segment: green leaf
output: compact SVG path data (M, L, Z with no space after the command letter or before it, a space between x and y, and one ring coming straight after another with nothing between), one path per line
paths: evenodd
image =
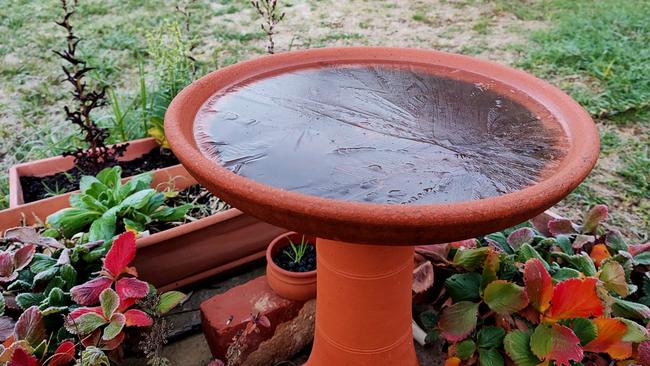
M41 312L43 316L45 316L67 312L70 309L66 306L49 306L44 308Z
M31 284L25 281L21 280L17 280L13 282L7 287L8 292L9 291L19 291L23 292L27 290L30 290L32 286Z
M482 366L502 366L505 364L503 356L494 348L487 349L483 348L479 348L479 364Z
M30 271L35 274L43 271L47 270L56 265L57 261L53 258L47 255L40 253L36 253L30 265Z
M48 301L49 305L52 306L67 306L64 292L60 289L60 288L56 287L49 292Z
M104 329L102 337L103 341L108 341L113 339L121 332L125 325L126 321L125 316L120 313L115 313L111 318L110 322Z
M466 273L454 274L445 280L445 286L454 302L467 301L476 301L480 300L480 286L482 278L481 275L475 272L470 272Z
M98 198L102 192L108 191L108 187L96 178L92 176L82 176L79 183L79 187L82 194L86 194Z
M5 299L3 295L1 293L0 296L0 315L3 315L5 310L6 305L5 303Z
M99 181L109 188L111 189L118 188L121 184L120 182L121 178L122 170L120 166L113 166L115 167L106 168L99 172L96 177L98 181Z
M165 199L165 195L160 192L158 192L152 196L149 200L148 204L140 210L146 214L150 214L157 210L164 203Z
M477 248L458 250L455 255L453 259L453 264L464 269L469 271L473 271L481 267L489 250L492 250L488 247L480 247L482 248Z
M75 286L77 278L77 273L74 267L70 264L66 264L61 266L59 270L59 274L65 283L64 290L68 290Z
M156 211L151 215L152 219L163 221L178 221L184 218L189 210L193 207L190 203L173 208L167 207L161 210Z
M474 341L470 339L468 339L461 342L456 345L456 356L460 358L462 360L468 360L474 353L476 349L476 345Z
M97 199L87 194L81 194L80 196L76 196L79 202L76 205L72 204L73 199L71 195L71 205L75 207L82 207L92 211L103 212L109 209L101 202Z
M485 236L485 239L491 242L502 249L503 249L503 251L509 254L513 254L513 250L509 244L508 246L506 235L502 232L496 232Z
M513 283L501 280L497 280L490 283L485 289L483 295L483 299L490 308L492 310L499 314L504 315L512 314L525 308L529 302L525 289L522 287Z
M620 231L611 230L606 233L605 238L605 245L611 249L616 253L620 251L628 251L628 246Z
M575 318L567 321L566 325L573 330L574 334L580 339L580 344L585 345L597 337L597 328L589 319L585 318Z
M504 338L506 334L505 330L502 328L491 326L484 326L479 330L477 335L478 345L481 348L499 348L502 346Z
M124 226L127 230L132 231L134 231L138 233L144 232L146 230L144 225L136 221L126 218L123 219Z
M67 328L70 333L81 335L85 335L89 334L106 323L105 319L100 315L94 312L90 312L80 315L74 322L67 324L66 328Z
M112 214L106 214L101 217L95 220L91 225L89 231L89 241L93 242L98 240L109 241L115 236L116 228L116 216Z
M481 277L480 289L484 290L487 285L492 282L498 279L498 272L501 266L500 265L501 260L500 255L495 251L493 251L488 253L485 260Z
M568 235L558 235L556 238L556 245L565 253L569 255L573 255L575 253L574 252L570 238Z
M539 259L547 270L550 268L548 264L542 257L533 247L528 244L523 244L519 249L517 256L519 262L524 263L530 259L535 258Z
M65 286L65 282L61 277L57 275L51 280L43 291L43 293L47 296L49 296L50 292L55 288L62 288Z
M585 253L574 255L568 255L564 253L553 252L549 255L561 259L569 265L574 268L581 272L587 276L595 276L597 272L595 265L591 257Z
M171 291L163 293L160 297L160 300L158 304L156 309L159 314L164 314L170 311L174 308L179 304L187 299L187 297L184 293L177 291Z
M151 197L157 193L154 189L144 189L146 190L139 191L132 194L123 200L120 204L121 209L132 208L130 209L138 210L147 205Z
M650 309L648 306L638 303L617 298L613 298L614 302L612 305L612 312L616 317L620 317L628 319L636 319L641 321L646 322L650 319Z
M118 309L120 301L118 294L110 288L109 288L102 291L100 295L100 302L103 314L105 318L111 318L116 310Z
M633 258L636 264L639 265L650 265L650 251L645 251L647 252L643 252L637 255Z
M88 209L70 208L65 208L47 217L46 222L48 226L63 232L64 236L69 238L78 233L83 231L95 220L101 216L101 212L86 210Z
M101 349L91 346L83 350L81 354L81 366L110 366L110 362L108 358Z
M58 272L58 267L52 267L48 269L40 272L35 275L34 278L33 282L33 286L37 286L38 282L48 281L52 279Z
M16 302L21 309L26 310L32 306L36 306L40 305L42 301L46 298L44 294L40 293L21 293L16 296Z
M530 346L530 339L532 331L515 330L507 334L504 339L504 347L507 354L517 366L536 366L542 362L532 353Z
M425 331L429 332L430 331L436 329L438 321L438 317L437 314L432 311L425 311L420 314L419 318L422 325Z
M467 301L461 301L450 306L444 309L439 322L439 326L442 332L442 336L450 342L456 342L464 339L476 328L479 304Z
M433 329L428 332L425 338L425 344L431 344L437 341L440 337L439 331L435 329Z
M621 321L627 325L627 331L621 340L627 342L639 343L650 340L647 328L631 320L623 318L615 318Z
M121 200L129 196L135 192L143 190L149 188L153 180L153 176L151 172L147 172L133 177L123 185L120 187L119 192L120 200Z
M552 277L556 282L560 282L571 278L578 278L582 275L581 274L580 272L576 270L571 268L564 267L559 269L552 275Z

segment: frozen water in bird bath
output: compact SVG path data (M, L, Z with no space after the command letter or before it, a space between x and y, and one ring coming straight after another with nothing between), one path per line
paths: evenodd
M499 86L498 82L466 72L421 66L389 64L321 64L317 66L267 75L235 85L212 96L200 109L195 120L195 138L203 154L237 174L271 186L326 198L365 202L406 204L445 203L480 199L512 192L536 183L559 164L568 146L562 126L545 109L517 91ZM526 106L514 100L526 100Z

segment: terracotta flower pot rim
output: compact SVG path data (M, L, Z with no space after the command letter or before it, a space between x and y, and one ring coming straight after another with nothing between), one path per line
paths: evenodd
M377 47L345 47L302 50L270 55L232 65L209 74L189 85L173 100L165 115L165 132L172 148L181 162L200 183L209 186L223 199L240 208L276 225L299 230L305 220L315 223L311 228L317 227L319 222L330 222L329 229L322 231L312 229L307 233L326 238L340 239L353 233L353 227L383 226L393 232L383 236L365 233L353 238L360 242L372 243L379 239L382 243L407 244L430 243L432 238L440 242L475 236L477 232L459 233L458 227L483 226L486 232L499 230L542 212L566 196L588 175L596 162L599 150L599 135L591 118L580 105L559 89L526 73L491 62L465 56L430 50ZM206 157L198 150L193 134L194 117L205 100L217 92L239 82L282 70L317 65L321 63L360 63L385 62L427 64L463 70L494 81L502 88L514 89L532 101L544 107L564 129L568 142L566 154L553 173L535 184L515 192L478 200L439 204L390 205L327 199L272 187L235 174ZM442 235L432 233L433 228L451 229L455 232ZM332 222L349 227L335 232ZM410 235L409 230L418 231Z
M298 278L305 278L314 277L314 282L316 281L316 277L317 269L312 271L304 272L295 272L286 270L277 265L274 261L272 257L273 252L275 247L279 244L282 239L295 235L303 235L297 232L288 232L275 238L269 245L266 252L266 260L269 265L274 267L276 271L286 276Z

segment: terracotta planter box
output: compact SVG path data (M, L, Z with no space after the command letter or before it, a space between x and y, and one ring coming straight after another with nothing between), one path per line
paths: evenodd
M160 289L167 290L180 287L264 257L266 247L271 240L286 230L264 223L236 209L232 209L168 230L138 239L138 252L134 263L142 278L150 282ZM0 231L25 224L30 225L43 221L49 215L69 205L70 192L65 194L0 211ZM181 165L155 171L152 186L163 189L172 183L176 189L180 190L197 183Z
M70 156L65 157L61 156L58 156L49 158L33 161L23 163L12 166L9 170L9 202L10 208L16 207L25 204L20 177L29 176L44 177L69 170L74 167L74 157ZM124 155L118 159L121 161L129 161L140 157L150 151L158 145L154 138L144 138L139 140L128 141L129 145Z

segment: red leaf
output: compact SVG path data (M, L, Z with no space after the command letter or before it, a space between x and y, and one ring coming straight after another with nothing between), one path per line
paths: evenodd
M582 348L580 346L580 341L570 328L559 324L545 323L541 323L535 330L530 339L530 344L533 354L539 358L546 361L547 365L549 360L554 360L557 366L571 366L570 360L581 361L584 355Z
M28 353L22 348L19 347L14 350L12 357L7 366L40 366L41 364L37 358L33 356Z
M541 313L544 313L550 306L553 293L553 283L551 277L541 261L536 258L526 261L524 272L524 280L529 299L534 308Z
M585 216L583 220L583 225L582 232L586 234L595 234L599 224L603 221L607 219L608 215L608 209L606 205L600 204L593 207Z
M116 291L120 299L120 304L119 309L123 311L134 304L138 300L143 298L147 295L149 291L149 287L148 283L137 279L138 278L123 278L118 280L116 284Z
M8 277L14 274L14 268L13 257L11 253L12 252L4 251L0 251L0 277Z
M144 312L140 310L134 309L130 309L123 314L126 318L126 326L146 327L152 325L153 321L149 315Z
M206 366L225 366L224 362L218 359L216 359L212 361Z
M125 232L116 239L114 240L111 248L106 255L104 262L104 269L110 273L115 278L122 274L130 262L134 259L136 252L135 234L131 232Z
M543 235L548 237L553 235L548 231L548 225L549 221L557 219L561 219L562 217L550 211L545 211L545 212L529 220L532 226Z
M531 228L527 227L522 227L512 232L507 238L507 243L512 249L516 251L524 244L529 244L533 242L535 233Z
M75 346L74 342L70 341L65 341L59 345L56 350L54 355L50 359L48 366L62 366L67 365L74 360L75 352Z
M14 270L17 271L22 269L26 267L31 261L35 253L36 248L33 244L28 244L17 250L14 254L13 258L14 266Z
M589 277L582 279L574 278L563 281L557 284L554 289L551 301L551 306L547 315L549 319L558 320L579 317L584 317L599 316L603 314L604 307L596 292L597 279Z
M0 316L0 342L3 342L13 335L14 331L15 323L12 318L11 318L7 316Z
M477 240L475 239L465 239L467 240L458 241L449 243L449 246L456 249L463 248L476 248L477 246Z
M416 293L421 293L433 286L434 278L433 264L429 261L425 261L413 270L413 275L412 290Z
M554 236L570 234L574 234L575 230L571 221L567 219L553 219L548 222L548 231Z
M32 306L22 313L16 323L14 332L15 334L16 340L26 340L33 345L37 345L47 337L46 330L42 315L37 306Z
M594 260L595 266L600 267L601 262L605 259L610 257L610 254L606 245L604 244L598 244L594 245L590 253L590 257Z
M69 316L71 320L75 320L81 316L82 315L88 313L96 313L96 314L104 316L102 308L98 306L99 307L88 307L78 308L72 311Z
M650 242L644 244L628 245L628 251L632 256L636 256L636 255L646 251L650 250Z
M597 326L597 337L586 345L584 348L586 351L598 353L603 352L610 354L611 357L615 359L625 359L631 356L632 352L631 342L622 342L622 338L626 335L628 328L626 324L619 320L611 318L599 318L591 320Z
M429 245L415 246L415 252L431 260L436 263L443 262L447 262L447 258L450 250L450 244L432 244L434 245Z
M94 305L99 303L99 296L102 291L110 287L113 281L109 278L105 277L99 277L80 285L76 286L71 289L71 296L73 300L77 303L81 305Z

